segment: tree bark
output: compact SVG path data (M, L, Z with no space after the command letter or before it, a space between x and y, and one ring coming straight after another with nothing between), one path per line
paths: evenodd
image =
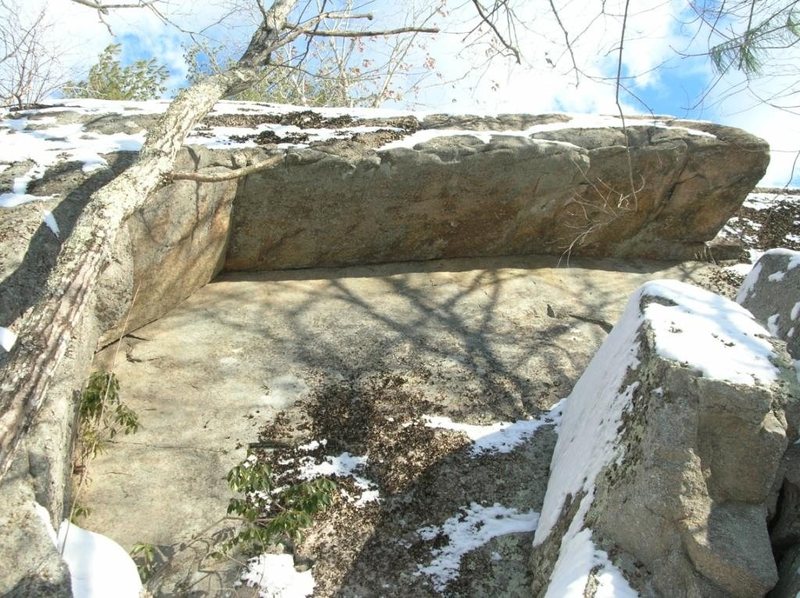
M54 373L57 369L73 336L75 323L79 322L95 289L98 277L108 260L118 232L127 217L144 204L150 195L168 176L187 135L221 98L244 90L261 77L261 67L268 62L271 51L300 34L288 31L287 17L299 0L275 0L253 36L246 52L233 68L205 79L180 93L155 125L150 129L137 161L131 168L94 194L62 248L56 265L49 276L41 299L23 314L17 340L0 372L0 479L7 473L20 442L34 421Z

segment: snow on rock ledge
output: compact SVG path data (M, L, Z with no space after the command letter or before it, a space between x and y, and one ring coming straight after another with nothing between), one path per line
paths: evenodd
M567 399L533 552L534 595L583 596L586 589L601 595L666 595L741 596L763 595L778 581L766 525L767 502L786 443L797 436L796 430L787 426L785 412L795 390L787 373L789 359L784 350L740 305L692 286L674 281L656 281L644 285L632 296L623 315Z

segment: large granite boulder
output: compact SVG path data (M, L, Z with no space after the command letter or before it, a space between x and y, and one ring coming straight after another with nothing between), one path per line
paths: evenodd
M795 361L795 373L800 383L800 252L783 249L773 249L765 253L757 262L743 283L737 296L737 301L746 308L775 336L785 341L789 353ZM795 596L800 588L800 569L797 564L800 553L800 445L792 444L786 452L773 489L770 532L773 549L779 564L780 581L772 595L778 598Z
M248 176L242 183L234 211L226 270L265 270L473 256L544 254L690 259L706 254L707 246L763 174L768 162L768 146L761 140L736 129L703 123L630 121L624 130L613 122L582 127L572 121L552 122L551 116L545 122L512 120L484 123L480 119L421 122L419 131L398 142L374 148L360 141L342 141L300 150L289 150L282 166ZM432 125L454 127L450 129L426 128ZM526 125L522 130L500 128Z
M534 595L566 596L568 587L578 595L601 595L601 588L621 597L637 592L647 596L763 596L778 580L767 528L768 503L786 446L797 439L798 387L782 342L774 339L738 304L684 283L661 281L645 284L630 300L627 309L568 397L551 466L551 475L534 543Z
M795 360L800 361L800 252L786 249L773 249L766 252L757 262L743 283L735 300L746 308L763 323L772 334L786 342L788 350Z
M732 127L668 119L628 119L624 129L619 119L560 115L501 115L496 117L387 115L378 111L356 117L325 109L313 111L245 104L225 104L195 129L177 163L176 170L223 170L279 154L282 164L236 181L209 183L178 181L166 184L129 221L117 240L114 259L105 272L96 307L103 344L162 315L225 268L229 270L265 270L448 258L526 254L559 254L686 259L706 254L709 242L765 172L769 149L763 141ZM85 106L78 104L18 113L9 134L34 137L41 148L27 162L24 152L0 160L8 165L0 174L0 192L24 185L39 201L0 211L0 326L9 326L35 298L56 256L60 240L42 221L43 209L57 222L61 238L67 235L91 193L130 164L145 127L154 122L153 106L130 103L95 103Z

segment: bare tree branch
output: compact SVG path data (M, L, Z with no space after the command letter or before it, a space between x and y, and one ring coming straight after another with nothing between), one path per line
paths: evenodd
M615 97L615 101L619 116L621 120L623 132L627 137L627 131L626 122L620 99L620 91L622 87L622 75L624 48L630 0L626 0L624 10L620 36L616 78ZM630 149L630 145L626 143L626 153L628 165L628 172L631 194L633 201L633 209L638 210L638 199L636 187L633 178L633 167ZM628 202L628 195L620 196L620 202L624 201ZM620 207L629 207L627 206L617 205Z
M218 182L236 179L253 173L271 168L285 161L285 154L279 154L245 167L219 172L210 173L198 172L172 172L165 177L172 180L189 180L199 182Z
M286 19L298 0L275 0L253 37L246 53L237 65L225 72L207 78L181 92L150 131L135 164L93 195L61 249L56 265L49 275L40 299L23 314L17 340L0 371L0 478L6 474L22 439L37 415L54 373L60 364L73 337L75 326L83 317L94 292L99 274L107 262L119 230L126 218L147 201L151 193L169 173L189 131L224 96L247 87L263 75L258 65L268 62L269 54L283 43L281 36L286 27Z
M71 0L72 2L83 5L96 10L101 13L107 15L111 9L112 10L130 8L148 8L160 0L140 0L135 4L104 4L96 0Z
M428 33L432 34L439 33L441 29L435 28L403 27L399 28L373 31L345 30L324 30L298 29L294 30L301 34L319 37L373 37L393 35L408 33Z
M575 75L576 83L577 88L579 85L579 73L580 73L569 36L569 34L562 21L553 1L554 0L548 0L551 8L551 10L565 39L565 44L569 53Z
M518 48L505 39L505 38L491 19L491 15L487 15L483 6L481 5L480 0L471 0L483 22L487 24L492 30L502 45L514 56L517 63L521 65L521 56Z

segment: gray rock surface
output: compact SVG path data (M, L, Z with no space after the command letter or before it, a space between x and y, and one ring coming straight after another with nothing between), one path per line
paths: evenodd
M772 334L786 342L788 351L795 361L795 374L800 381L800 252L783 249L774 249L767 252L760 258L744 281L737 296L737 301L754 314ZM771 505L770 537L779 565L780 580L772 596L794 596L800 583L797 573L796 559L800 544L800 447L791 445L784 456L779 474L774 484ZM795 412L790 420L796 426L800 425L800 413Z
M143 207L131 216L116 243L112 261L102 277L97 304L98 321L102 331L101 344L105 344L162 316L216 276L222 268L228 241L229 220L238 181L232 180L218 183L198 183L191 181L176 181L159 189ZM213 170L217 167L236 167L239 154L214 151L200 147L192 147L180 152L175 171Z
M795 360L800 360L800 252L786 249L773 249L768 251L760 258L746 278L737 296L737 301L755 315L773 335L785 341L789 352Z
M457 257L526 254L556 254L683 259L699 256L762 175L768 162L767 146L762 141L738 130L706 124L674 122L672 127L645 126L633 121L626 135L619 129L605 127L556 129L519 136L498 132L486 140L467 131L418 143L413 148L373 149L357 142L339 142L304 150L290 150L282 166L246 177L237 197L226 268L230 270L264 270ZM473 120L467 122L443 120L442 126L469 126L478 132L498 123ZM634 171L635 193L631 191L629 159ZM688 125L707 133L688 132Z
M769 594L769 598L795 598L800 592L800 545L795 545L786 552L780 562L779 569L779 582Z
M565 115L503 115L491 118L440 116L382 119L324 118L311 111L294 114L211 117L206 124L281 122L301 128L300 138L315 127L360 124L383 128L379 132L347 134L344 139L311 143L311 148L284 150L259 132L262 149L221 151L192 146L180 154L177 170L232 168L276 151L287 151L284 165L241 181L215 184L167 183L122 229L93 304L51 386L41 416L20 453L20 490L45 505L56 520L63 516L71 494L69 485L75 404L86 379L93 350L168 313L223 269L262 269L529 253L678 257L693 256L732 213L767 166L766 146L761 140L730 128L676 122L664 126L638 125L628 129L631 162L643 175L633 211L624 191L630 185L623 131L608 128L574 129L518 135L520 128L570 122ZM47 199L0 211L0 326L9 326L36 301L61 245L93 191L125 169L135 154L124 152L105 156L111 168L84 172L82 162L63 160L29 183L27 192ZM528 413L534 403L549 402L563 378L528 380L500 372L482 394L466 383L476 403L470 416ZM45 131L55 116L59 124L81 124L88 135L139 132L155 118L148 113L52 110L26 113L28 131ZM543 309L548 318L576 323L592 340L608 327L605 311ZM25 577L27 568L0 576L10 588L60 588L64 569L46 564L42 579ZM378 149L382 143L420 129L465 129L464 134L430 139L411 149ZM25 536L5 533L22 516L26 529L36 527L27 505L2 522L8 551L23 551ZM381 353L381 346L359 354L361 331L354 329L333 368L351 363L341 355L352 353L353 363ZM490 351L469 366L484 373L523 349L522 345L498 356ZM0 173L0 191L6 191L32 164L20 161ZM511 403L493 403L495 388L513 388ZM42 221L42 209L51 211L60 228L58 237ZM303 338L306 355L319 356L318 337ZM230 454L211 459L215 475L229 466ZM27 537L45 551L42 526ZM174 371L167 367L157 382L172 385ZM207 453L194 447L189 452L202 462L209 461ZM485 142L475 132L499 131ZM464 316L483 322L480 308ZM685 126L707 129L708 136L687 131ZM592 283L580 292L597 293ZM413 330L414 321L403 324L402 330ZM573 346L553 349L573 354ZM698 225L689 231L686 217ZM383 336L401 333L390 328Z
M0 532L2 536L0 543L0 595L22 598L52 597L59 598L72 596L70 575L55 546L54 540L48 533L47 527L36 510L36 501L28 474L25 468L24 459L19 459L0 487Z
M711 267L700 264L671 267L664 263L575 260L570 268L558 267L556 258L517 257L254 274L226 274L199 291L165 317L137 331L137 338L126 338L115 363L124 400L141 414L143 429L133 437L127 437L93 463L92 483L85 498L93 509L84 526L108 535L126 547L138 542L152 542L171 554L177 544L215 522L224 513L230 493L223 479L229 468L245 455L245 446L257 439L260 427L279 418L296 422L317 391L339 381L383 376L405 379L408 394L424 396L434 411L473 424L515 420L539 413L566 395L619 313L626 295L652 276L699 280ZM470 501L538 510L544 495L551 444L539 442L504 466L511 473L498 480L502 467L474 464L467 474L437 462L424 469L434 488L414 484L409 489L417 504L428 499L425 523L440 523ZM347 578L352 595L428 596L422 578L414 577L423 555L407 552L391 536L368 550L322 537L322 553L336 555L350 548L355 560ZM492 561L493 548L475 556L499 577L487 577L478 584L490 596L521 575L510 556L505 564ZM401 527L388 502L380 505L381 529ZM112 345L98 355L98 365L113 360L117 349ZM516 558L527 561L531 535L527 535ZM308 425L295 442L314 440ZM207 575L196 587L207 588L216 581ZM395 555L375 562L370 554ZM394 582L393 590L381 589L381 582ZM413 526L403 533L416 537Z
M542 595L557 578L559 553L567 560L576 537L588 530L595 546L605 551L635 589L645 595L682 596L763 596L778 580L767 528L768 504L785 448L797 438L797 429L787 423L787 412L795 409L800 398L785 349L736 304L686 285L664 292L662 287L646 286L633 295L625 314L593 359L567 401L533 554L534 595ZM692 346L676 351L674 343L691 331L691 341L719 353L718 358L738 362L744 377L719 376L704 369L708 356L699 360ZM596 556L588 583L602 583L597 576L614 568ZM759 377L758 367L768 366L767 357L778 369L777 377ZM725 355L744 346L762 347L749 354ZM598 436L581 452L573 447L585 442L587 432ZM725 325L715 330L708 325L718 317ZM657 324L674 318L669 328ZM730 338L741 338L734 346Z

